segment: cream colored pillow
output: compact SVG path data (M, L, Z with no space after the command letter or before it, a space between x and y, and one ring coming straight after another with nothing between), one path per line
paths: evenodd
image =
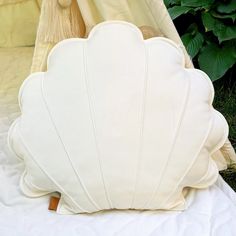
M27 196L35 197L56 191L62 193L57 212L62 214L73 213L94 212L106 209L156 209L181 210L185 209L185 199L183 193L184 187L205 188L213 184L218 176L218 167L210 156L225 143L228 133L228 126L223 116L212 107L214 93L211 81L205 73L196 69L185 69L184 53L173 41L160 37L143 40L141 31L133 25L128 23L115 21L99 24L92 31L87 39L69 39L58 44L52 51L48 60L48 72L34 73L25 81L20 90L19 99L22 114L12 126L9 132L9 144L18 156L24 160L26 168L21 180L21 188Z
M24 1L13 3L5 4L0 4L0 47L10 47L27 46L31 46L35 44L36 33L37 29L39 15L40 11L39 6L36 0L24 0Z

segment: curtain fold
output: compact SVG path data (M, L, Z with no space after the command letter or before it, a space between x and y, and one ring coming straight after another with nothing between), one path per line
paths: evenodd
M137 1L131 0L121 0L117 1L111 0L72 0L72 4L66 8L59 5L63 5L63 0L43 0L36 42L36 47L33 60L32 72L46 70L46 62L45 57L41 57L38 55L47 55L49 52L43 53L39 51L44 50L50 50L47 44L53 45L64 39L74 37L87 37L92 28L99 23L108 20L122 20L130 22L139 27L142 32L145 39L156 36L164 36L174 41L183 49L186 60L186 67L193 67L193 65L188 54L185 49L177 31L174 25L162 0L141 0Z

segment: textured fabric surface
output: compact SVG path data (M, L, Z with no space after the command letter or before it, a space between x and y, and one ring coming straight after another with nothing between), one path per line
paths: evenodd
M39 14L40 12L38 3L34 0L23 1L18 3L12 4L0 5L0 47L11 47L26 46L30 46L35 44L36 33L38 22Z
M236 195L230 187L220 178L213 186L208 189L202 190L192 190L187 199L188 210L181 212L139 211L111 211L89 215L84 214L82 215L64 216L56 214L47 210L49 200L49 196L33 199L25 197L19 189L19 182L20 176L24 169L23 163L16 160L7 149L7 131L10 125L19 114L19 108L17 102L17 98L19 87L29 70L31 59L33 49L27 48L20 49L0 49L0 95L0 115L0 209L0 236L39 236L43 235L52 236L76 236L80 235L85 236L109 236L113 235L126 236L134 235L137 236L157 236L161 235L170 236L226 236L236 236L235 222L236 214Z
M11 4L19 3L25 1L29 1L27 0L0 0L0 5L4 5Z
M214 93L212 83L206 74L197 69L185 69L184 53L173 41L160 37L144 41L140 30L132 24L116 21L99 24L93 28L88 39L73 39L61 42L53 49L48 61L48 72L32 74L22 85L19 95L22 116L13 124L9 134L10 145L19 157L25 160L27 167L21 181L21 187L26 195L35 197L56 191L62 194L58 209L59 213L73 213L92 212L108 209L168 209L181 210L185 208L184 187L205 188L213 184L218 176L218 168L210 155L222 147L228 137L228 126L223 116L212 107Z
M20 48L1 48L0 51L0 98L1 104L0 108L1 126L0 132L6 132L11 121L9 118L13 119L17 117L18 109L14 109L13 107L18 107L18 103L17 96L19 90L19 86L21 85L23 81L29 74L29 69L31 64L33 52L33 48L29 47L24 47ZM9 93L10 92L15 95L13 100ZM5 117L7 110L9 113L9 117ZM11 85L14 84L14 86Z

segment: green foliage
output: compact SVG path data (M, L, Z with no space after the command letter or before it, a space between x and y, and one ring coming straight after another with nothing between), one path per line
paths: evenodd
M223 77L227 71L232 70L232 68L236 63L236 0L164 0L165 3L172 18L175 22L177 29L180 31L183 42L196 67L198 67L207 73L212 80L213 81Z
M225 43L224 47L222 48L217 45L218 44L210 43L204 47L199 55L198 59L200 68L204 71L209 75L210 75L212 80L214 81L223 76L228 70L228 69L232 67L235 62L235 48L229 44Z
M182 40L190 56L193 58L197 55L202 47L202 46L204 42L204 38L202 34L198 32L197 32L193 34L191 33L187 33L182 36Z
M229 133L229 138L234 148L236 149L236 115L235 111L236 103L236 81L234 77L233 79L233 72L232 70L228 72L227 73L227 80L221 80L223 79L218 80L214 83L215 91L214 107L224 115L229 125L230 132ZM228 184L236 191L236 164L232 164L230 168L221 172L222 177L223 177Z

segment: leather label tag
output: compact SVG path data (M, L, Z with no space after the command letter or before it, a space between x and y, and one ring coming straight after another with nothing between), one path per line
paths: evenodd
M58 210L57 209L60 198L59 197L51 196L48 209L54 211Z

